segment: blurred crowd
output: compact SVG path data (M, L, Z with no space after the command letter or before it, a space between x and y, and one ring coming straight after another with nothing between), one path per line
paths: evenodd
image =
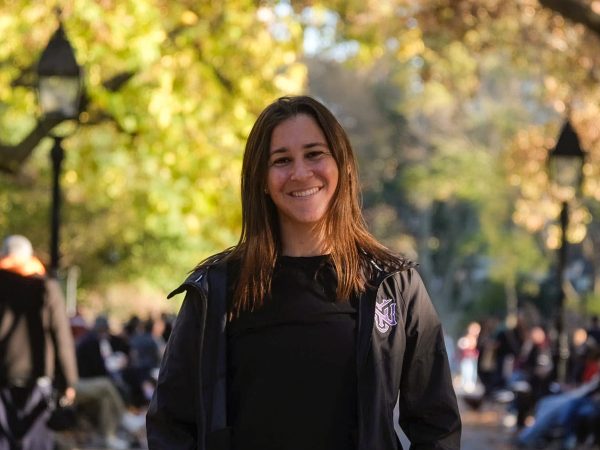
M78 412L94 426L94 431L101 436L117 436L110 445L115 448L145 447L145 414L156 385L159 365L172 327L174 316L164 313L158 316L143 319L134 314L123 323L102 313L88 320L79 309L69 320L75 343L79 380L76 387L78 407ZM129 435L119 437L119 429L127 431Z
M521 312L503 322L495 317L469 323L464 333L449 352L452 366L456 375L457 394L471 407L477 409L486 401L506 404L505 425L513 430L514 444L524 448L546 448L550 440L560 441L561 448L576 448L583 445L600 445L600 397L599 390L600 368L600 326L598 316L592 316L586 326L574 328L568 335L568 355L559 344L559 334L552 328Z

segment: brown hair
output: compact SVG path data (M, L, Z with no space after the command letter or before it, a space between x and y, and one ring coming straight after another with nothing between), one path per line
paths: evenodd
M352 148L346 133L335 117L323 104L308 96L281 97L265 108L256 121L249 135L244 152L241 180L242 214L242 228L239 242L224 259L237 262L240 269L229 317L246 310L251 311L262 305L265 297L270 293L272 274L276 259L281 250L281 244L277 209L269 196L265 195L271 135L277 126L288 119L301 114L311 116L322 130L339 171L339 181L323 224L326 240L331 250L332 261L338 280L336 295L338 300L346 300L364 290L373 270L372 261L385 266L400 267L403 261L378 242L368 231L361 212L357 165Z

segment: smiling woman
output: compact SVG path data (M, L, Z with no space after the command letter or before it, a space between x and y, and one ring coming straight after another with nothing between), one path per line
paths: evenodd
M201 262L189 278L170 295L187 292L163 359L157 387L147 417L149 449L320 450L393 450L402 448L394 430L393 411L397 398L400 402L400 423L415 449L459 449L461 424L452 384L441 325L414 264L388 250L368 232L360 209L357 169L352 148L343 127L323 104L307 96L279 98L260 114L247 140L242 170L242 233L236 247Z
M311 256L325 253L329 250L325 237L317 228L325 216L338 184L338 168L321 129L310 115L300 114L280 123L273 131L271 139L269 165L267 176L267 192L277 209L282 240L282 254L292 256Z

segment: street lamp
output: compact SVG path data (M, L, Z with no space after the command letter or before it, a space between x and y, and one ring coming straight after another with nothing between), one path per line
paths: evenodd
M567 362L569 355L568 337L565 328L565 310L564 305L565 301L564 282L567 254L567 232L569 220L569 201L576 197L579 192L583 178L584 153L580 145L578 137L568 119L563 126L556 145L549 155L549 174L557 196L561 202L560 224L561 228L561 245L559 249L558 268L559 295L557 309L558 357L557 377L559 382L566 382Z
M79 116L83 77L81 67L77 64L72 47L65 34L61 23L43 51L39 60L37 69L38 79L38 101L43 116L57 116L64 120L75 119ZM51 257L49 274L56 279L59 266L59 239L61 194L60 185L60 178L64 152L61 143L65 135L50 134L55 141L51 151L52 175L51 243L50 248Z

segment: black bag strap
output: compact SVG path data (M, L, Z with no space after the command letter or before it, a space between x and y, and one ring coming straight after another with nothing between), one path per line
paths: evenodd
M10 339L14 333L21 318L19 312L16 311L14 319L11 324L4 337L0 341L0 355L5 355L7 351L8 343ZM8 375L7 362L5 358L1 358L0 363L0 386L7 386L7 381ZM0 300L0 323L2 323L7 306L4 302Z
M29 309L24 313L27 321L32 365L32 376L36 379L45 375L46 369L46 350L45 331L43 321L43 306L39 304L39 307Z
M21 449L20 442L27 434L38 418L48 407L47 399L42 395L40 399L26 415L25 410L28 398L23 401L14 398L14 394L9 387L0 391L0 400L4 405L9 433L2 429L1 431L6 434L11 442L11 449ZM25 389L24 394L28 397L34 395L37 386L33 389L21 388L18 389Z
M0 420L0 435L4 436L7 440L9 445L9 449L12 450L21 450L22 446L21 442L14 437L7 431Z
M6 313L9 309L14 316L7 332L0 342L0 355L5 355L12 337L21 320L26 318L32 367L29 383L34 383L37 378L45 375L46 357L46 351L45 332L43 320L43 313L45 301L46 284L44 279L39 277L27 277L0 269L0 306L1 310L0 321L4 318ZM2 361L0 368L0 381L2 386L6 385L8 377L8 367L6 367L6 361Z

